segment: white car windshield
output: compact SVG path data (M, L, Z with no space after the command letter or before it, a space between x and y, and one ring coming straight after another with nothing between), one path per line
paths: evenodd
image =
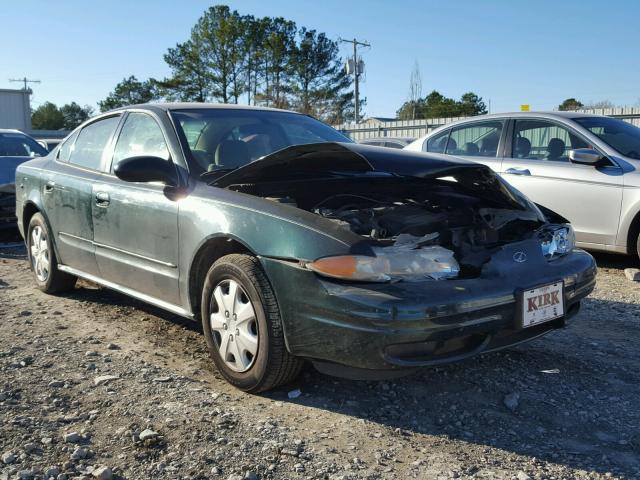
M621 154L630 158L636 159L640 159L640 128L624 121L613 118L603 117L580 117L573 119L579 124L597 136L602 140Z

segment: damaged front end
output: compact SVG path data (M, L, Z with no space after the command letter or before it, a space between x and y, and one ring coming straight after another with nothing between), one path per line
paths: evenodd
M594 288L596 268L593 259L585 252L573 252L572 228L538 207L483 165L402 151L368 148L361 145L322 144L292 147L241 168L210 183L226 189L266 199L260 203L271 217L286 218L313 233L294 237L296 242L311 241L311 258L290 255L265 255L260 259L279 300L288 349L294 355L310 358L321 371L360 378L457 360L533 339L561 326L579 310L579 302ZM525 290L531 294L552 288L563 300L562 308L538 323L525 323Z
M573 247L572 228L566 225L550 225L540 209L483 165L469 162L433 159L409 152L387 152L350 145L329 143L291 147L252 163L214 181L215 185L261 197L315 214L334 228L353 234L354 245L349 254L302 260L303 267L329 278L363 282L410 282L478 277L482 268L503 245L531 238L539 238L543 254L550 258L568 253Z

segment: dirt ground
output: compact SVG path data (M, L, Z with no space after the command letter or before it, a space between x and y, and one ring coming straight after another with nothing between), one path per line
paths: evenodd
M439 478L517 479L640 478L640 284L625 279L623 269L630 261L621 257L599 256L598 289L584 302L582 311L567 328L522 346L450 366L427 369L404 379L382 382L361 382L333 379L308 368L295 384L264 395L248 395L231 388L212 370L199 325L82 281L73 293L58 297L45 295L35 288L22 249L3 249L0 257L0 478L254 479L277 478L372 479Z

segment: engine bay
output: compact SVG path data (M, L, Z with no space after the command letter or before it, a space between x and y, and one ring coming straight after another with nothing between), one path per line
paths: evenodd
M479 179L422 179L401 177L326 179L322 181L286 182L286 186L273 181L265 184L237 185L232 189L261 196L270 200L302 209L322 217L368 240L378 252L388 252L390 248L417 249L439 246L452 252L460 267L455 273L457 278L477 276L483 264L489 260L493 252L505 243L522 240L533 234L544 222L536 210L522 205L496 189L502 186L495 178Z

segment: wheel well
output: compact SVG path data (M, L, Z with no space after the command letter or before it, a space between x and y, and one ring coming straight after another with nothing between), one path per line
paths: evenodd
M632 221L628 233L627 250L629 254L638 254L637 247L638 237L640 234L640 212L638 212Z
M226 255L234 253L252 253L247 247L233 238L223 237L217 237L209 240L204 244L200 248L194 257L189 272L189 283L188 287L191 309L194 315L199 317L200 313L200 306L202 290L207 272L215 261Z
M36 213L40 211L34 203L30 202L25 205L23 209L22 222L23 229L25 237L26 238L28 228L31 217Z

